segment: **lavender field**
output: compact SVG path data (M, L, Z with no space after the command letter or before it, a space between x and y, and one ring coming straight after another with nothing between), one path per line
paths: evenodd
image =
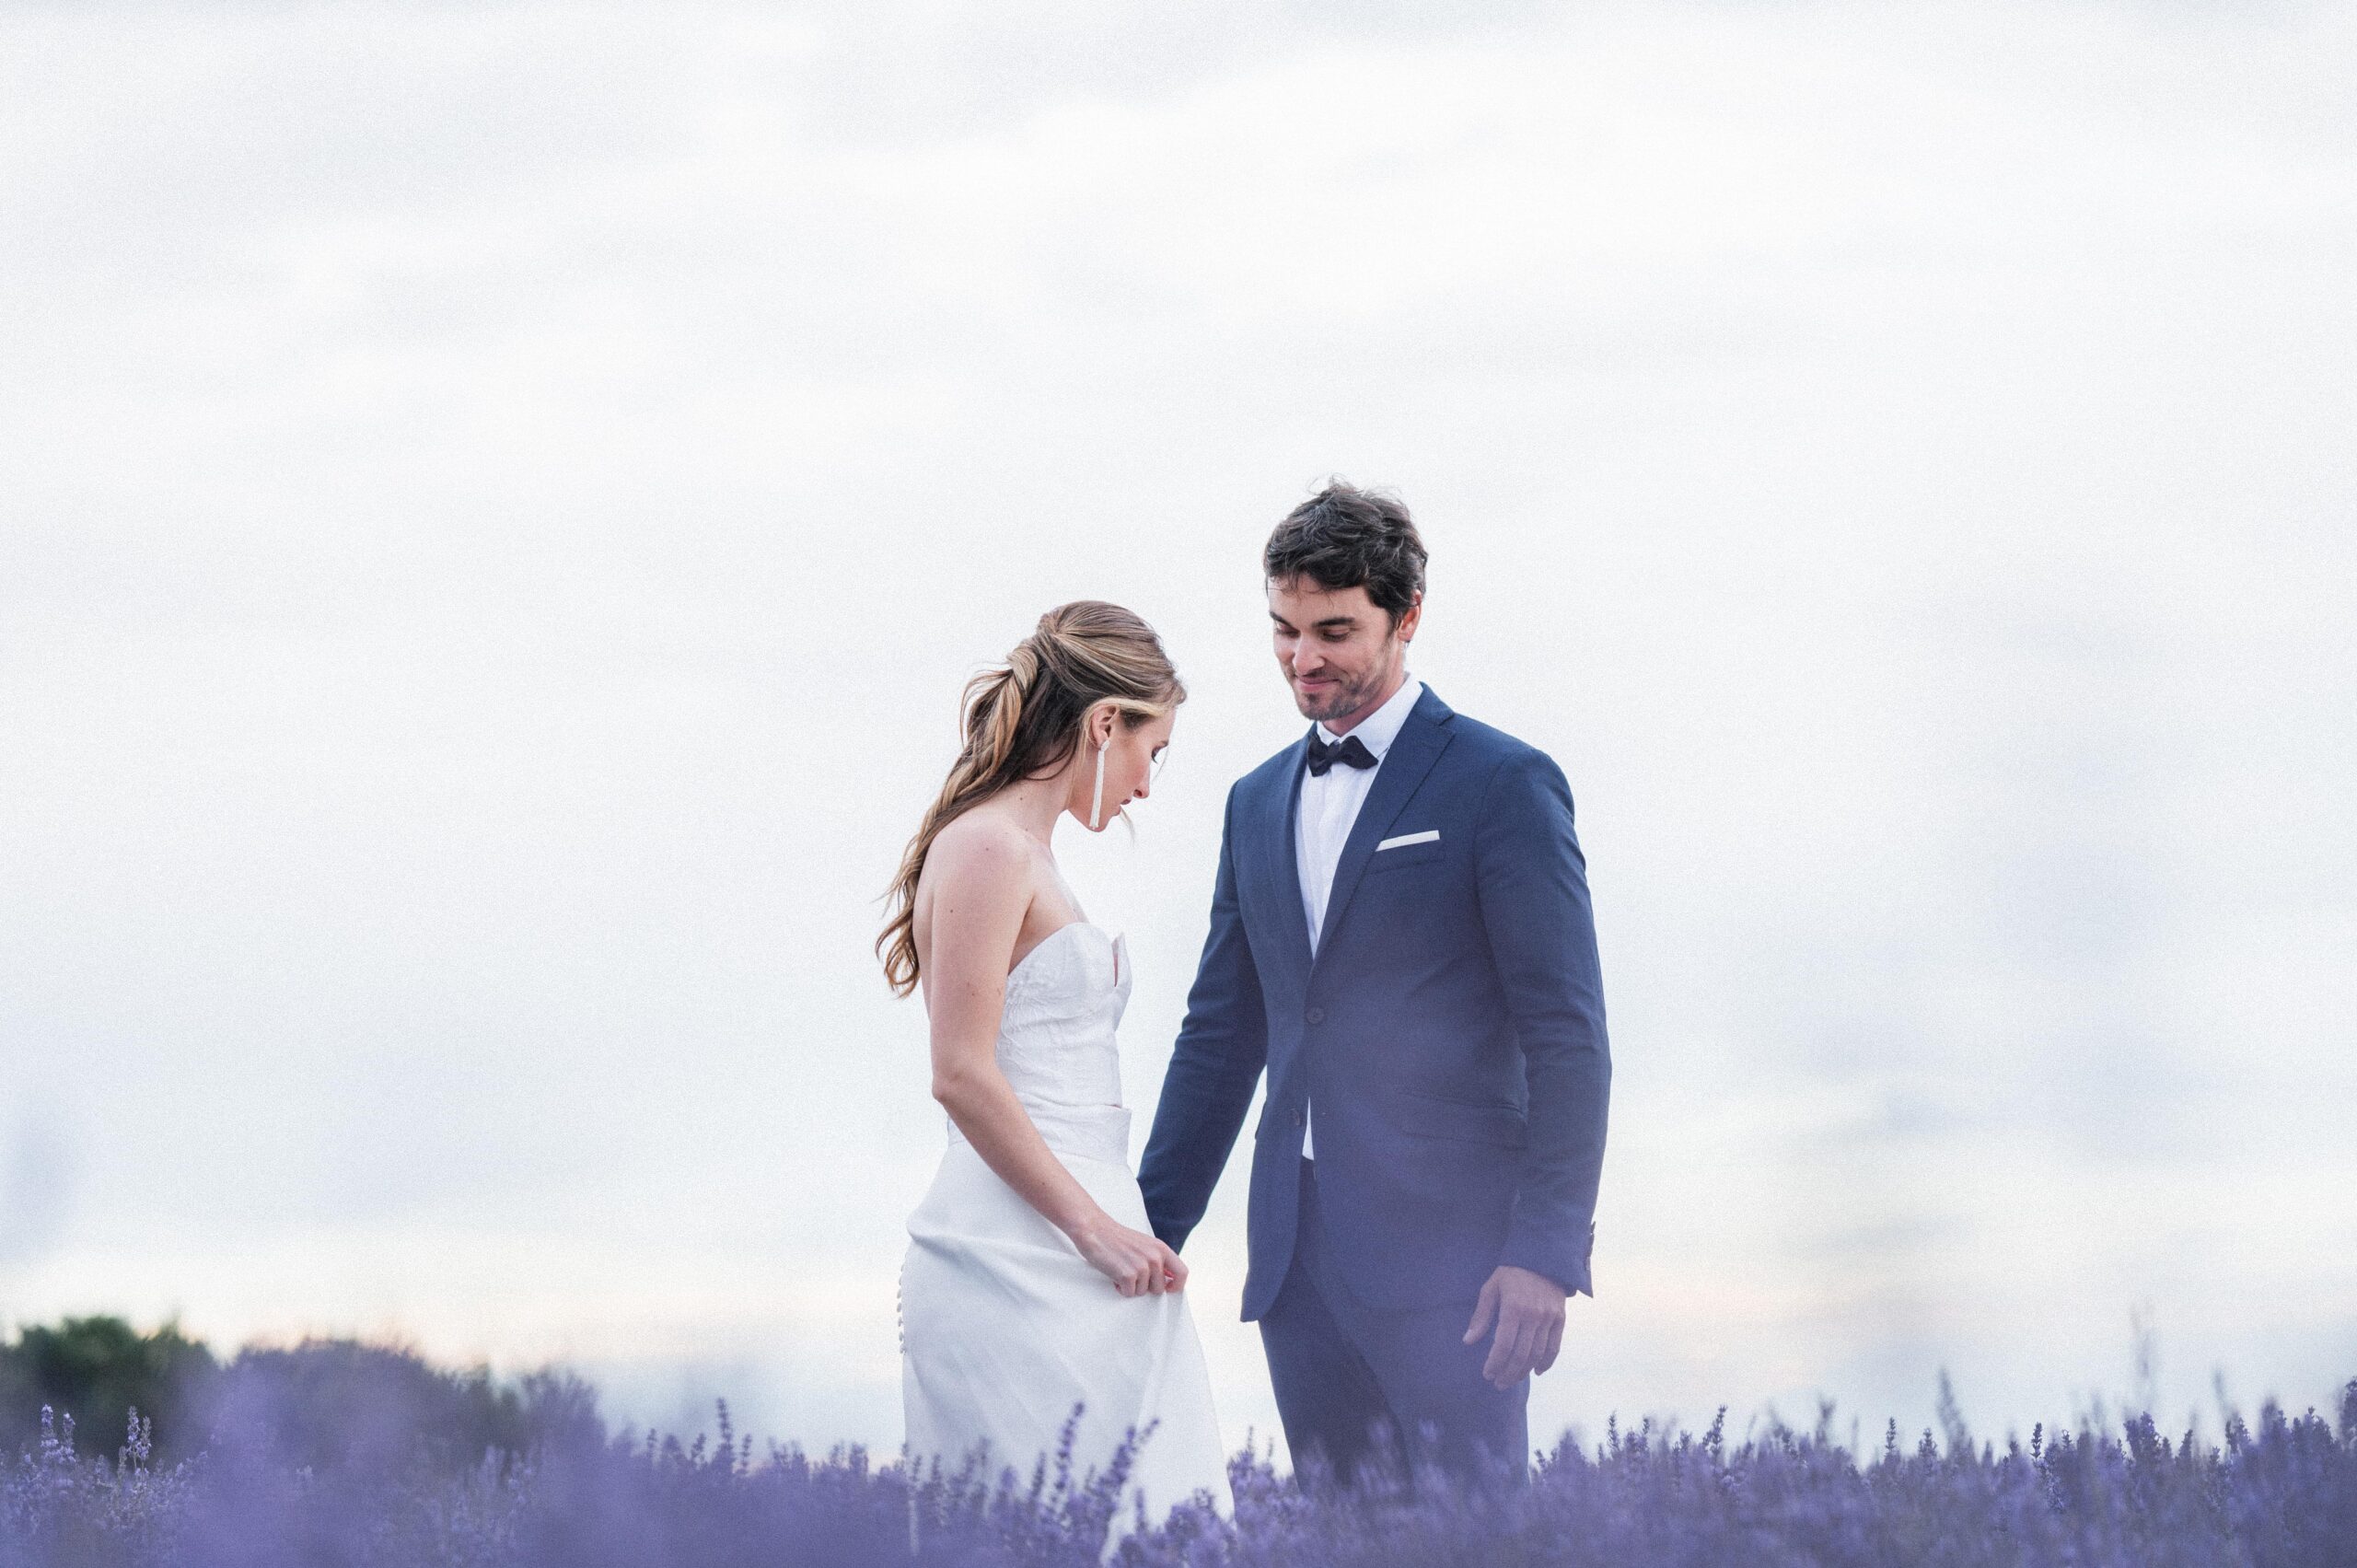
M1043 1459L1025 1474L977 1465L918 1473L848 1445L819 1458L774 1444L758 1458L719 1405L716 1434L606 1434L586 1385L547 1377L484 1403L487 1384L432 1373L401 1354L328 1343L238 1359L189 1410L190 1452L167 1463L157 1453L152 1418L131 1412L115 1453L94 1452L70 1415L42 1409L38 1431L0 1470L0 1568L188 1564L349 1564L355 1568L719 1568L760 1564L1091 1564L1099 1561L1122 1469L1085 1475ZM1722 1411L1706 1432L1609 1427L1593 1443L1569 1431L1537 1459L1527 1486L1453 1487L1434 1474L1375 1476L1346 1491L1318 1473L1279 1475L1266 1453L1233 1455L1234 1520L1182 1505L1157 1529L1130 1535L1109 1560L1123 1564L1260 1565L1836 1565L2323 1568L2357 1563L2357 1378L2331 1414L2224 1411L2222 1442L2165 1434L2146 1413L1997 1441L1977 1435L1944 1397L1944 1430L1906 1439L1888 1423L1877 1446L1837 1439L1829 1403L1805 1432L1779 1422L1731 1443ZM450 1411L473 1409L510 1417L472 1459L453 1448Z

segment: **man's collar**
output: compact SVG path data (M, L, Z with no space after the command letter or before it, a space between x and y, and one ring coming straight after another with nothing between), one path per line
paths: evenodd
M1386 755L1420 696L1423 683L1411 673L1405 672L1399 691L1348 733L1358 738L1366 749L1379 760ZM1334 734L1321 720L1317 722L1313 729L1320 740L1328 744L1337 744L1342 738Z

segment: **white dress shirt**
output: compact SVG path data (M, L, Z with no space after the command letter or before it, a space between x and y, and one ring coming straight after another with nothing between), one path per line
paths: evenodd
M1377 761L1376 768L1356 769L1337 761L1322 776L1303 771L1295 833L1295 847L1311 950L1314 958L1339 861L1358 814L1387 754L1423 688L1420 679L1404 672L1401 688L1351 731ZM1332 746L1342 739L1320 721L1314 728L1320 742ZM1304 1157L1313 1157L1307 1105L1305 1106Z

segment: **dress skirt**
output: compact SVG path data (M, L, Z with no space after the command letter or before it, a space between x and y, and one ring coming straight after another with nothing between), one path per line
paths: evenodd
M1071 1241L992 1170L954 1126L935 1180L907 1223L911 1239L900 1274L900 1318L908 1452L916 1469L938 1456L944 1474L954 1475L977 1445L988 1443L986 1481L1011 1466L1022 1489L1044 1453L1052 1488L1057 1441L1076 1403L1084 1405L1072 1448L1072 1481L1077 1490L1092 1468L1102 1472L1131 1426L1143 1434L1109 1537L1108 1551L1132 1527L1139 1495L1150 1525L1160 1526L1172 1505L1203 1491L1224 1516L1233 1506L1208 1373L1189 1307L1191 1290L1121 1297L1112 1282L1087 1263ZM1026 1100L1027 1110L1067 1170L1120 1223L1150 1234L1143 1198L1127 1156L1131 1111L1114 1105L1061 1105Z

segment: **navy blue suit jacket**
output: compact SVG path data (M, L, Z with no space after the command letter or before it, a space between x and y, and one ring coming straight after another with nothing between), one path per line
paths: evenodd
M1610 1060L1585 863L1564 774L1543 751L1453 711L1427 686L1383 760L1341 853L1313 962L1295 852L1294 818L1306 761L1306 736L1237 781L1229 793L1207 940L1138 1174L1151 1225L1169 1247L1182 1249L1224 1169L1264 1067L1270 1086L1255 1132L1242 1318L1257 1320L1273 1303L1295 1249L1305 1104L1314 1105L1324 1238L1367 1304L1394 1308L1471 1301L1497 1264L1516 1264L1592 1295L1589 1260L1607 1117ZM1430 833L1438 837L1380 850L1383 840Z

